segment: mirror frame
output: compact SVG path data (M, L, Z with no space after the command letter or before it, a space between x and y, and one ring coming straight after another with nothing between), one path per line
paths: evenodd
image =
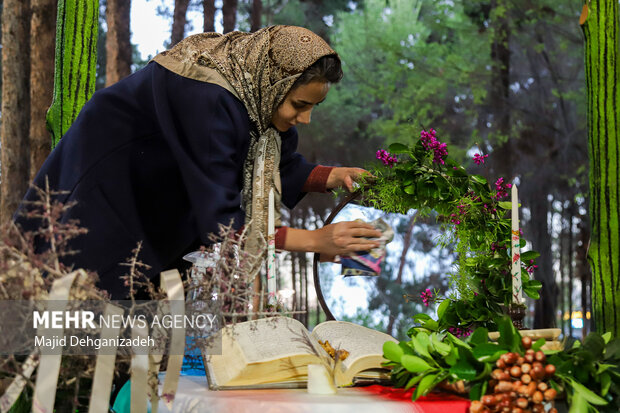
M313 269L314 285L318 301L326 316L327 321L336 320L324 299L320 283L320 280L318 272L318 265L320 261L320 254L315 252L313 260ZM358 190L358 191L348 194L336 207L329 215L325 222L325 225L331 224L334 219L341 210L350 203L360 198L363 194L363 190Z

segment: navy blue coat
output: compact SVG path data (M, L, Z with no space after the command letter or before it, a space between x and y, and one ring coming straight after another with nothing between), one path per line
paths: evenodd
M243 225L245 215L241 209L242 168L249 144L250 120L243 103L222 87L182 77L153 62L116 84L96 92L85 105L74 123L48 158L35 179L35 185L43 187L47 175L51 189L69 192L59 199L64 202L77 201L77 205L63 216L63 220L76 219L90 232L75 239L73 246L81 253L65 260L67 264L96 271L100 278L99 286L109 291L114 298L123 298L127 292L119 276L127 272L127 267L118 265L130 256L139 241L144 241L140 259L152 268L146 274L151 277L177 265L184 254L208 242L208 234L218 232L218 223L228 224L232 218L237 229ZM296 150L298 137L295 128L282 134L281 176L283 204L292 209L303 195L301 189L315 165L307 162ZM16 214L16 222L26 229L32 229L33 223ZM31 201L35 194L31 189L24 198Z

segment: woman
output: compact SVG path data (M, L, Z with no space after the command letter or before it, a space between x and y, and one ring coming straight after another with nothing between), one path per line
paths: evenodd
M307 191L322 191L338 187L352 188L353 183L365 171L357 168L329 168L311 164L295 151L297 144L296 124L309 122L312 109L325 99L330 83L339 81L342 75L338 56L322 39L306 29L289 26L274 26L251 34L235 32L224 35L205 33L189 37L170 50L157 56L144 68L112 86L95 93L43 166L34 183L43 188L47 177L51 189L66 192L58 198L64 203L77 201L77 205L64 214L63 220L76 219L90 232L75 239L72 246L81 253L64 258L67 264L96 271L100 278L100 286L117 299L127 294L120 277L127 269L118 263L124 262L138 242L142 241L141 260L152 267L146 274L151 277L166 269L177 267L183 255L208 241L208 234L218 232L218 224L249 225L248 249L252 252L261 253L261 240L266 238L269 191L274 190L276 214L281 202L291 209ZM281 228L276 236L277 247L293 251L312 251L331 256L372 248L377 244L364 238L381 235L368 224L348 222L331 225L313 231ZM15 219L26 231L34 226L21 214ZM34 200L32 189L25 200Z

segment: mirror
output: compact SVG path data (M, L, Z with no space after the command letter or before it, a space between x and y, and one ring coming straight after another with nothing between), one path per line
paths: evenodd
M327 223L331 223L361 219L368 222L381 218L394 229L394 238L387 246L387 253L380 276L341 276L342 265L338 263L318 263L315 256L315 285L317 292L323 299L322 305L326 314L337 320L348 321L388 333L399 339L406 339L406 333L413 323L412 317L418 313L424 312L434 316L434 304L426 308L419 295L428 288L446 291L448 287L448 274L455 256L450 248L438 246L443 234L434 216L422 217L413 209L406 215L389 213L356 204L350 198L341 209L336 209Z

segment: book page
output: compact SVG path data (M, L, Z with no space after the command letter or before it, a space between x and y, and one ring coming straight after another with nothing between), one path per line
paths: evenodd
M396 339L387 334L358 325L349 322L337 321L328 321L320 324L315 327L312 334L317 340L323 341L328 340L334 349L340 349L348 351L350 354L343 362L343 367L348 368L360 358L371 356L377 356L382 357L383 353L382 346L387 341L399 342ZM380 365L375 366L380 368Z
M248 364L264 361L277 359L298 354L312 354L316 351L322 351L310 336L308 331L299 321L286 317L271 317L237 324L226 328L224 334L230 334L242 350Z

